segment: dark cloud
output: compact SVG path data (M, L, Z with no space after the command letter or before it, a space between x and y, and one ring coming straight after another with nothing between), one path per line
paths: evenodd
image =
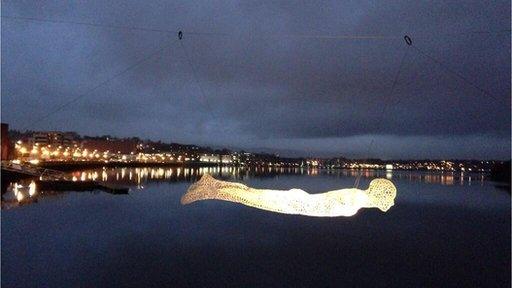
M510 28L510 5L508 1L488 3L451 1L435 3L403 1L372 2L258 1L229 2L101 1L70 5L57 1L18 1L3 3L2 15L17 16L185 31L181 44L175 33L155 32L2 19L2 119L16 128L24 128L43 115L159 49L164 50L127 73L88 94L62 111L29 128L75 130L81 133L147 137L165 140L236 147L294 150L300 153L364 155L371 138L379 143L371 154L403 158L432 156L439 157L510 157L510 33L472 33L480 31L502 31ZM376 35L398 37L394 39L345 39L311 38L319 35ZM433 62L411 47L407 47L401 37L408 33L418 48L444 63L443 67ZM389 92L403 56L404 63L394 92ZM458 71L467 81L448 73L446 69ZM488 91L490 95L483 94L468 82ZM437 143L428 149L424 143Z

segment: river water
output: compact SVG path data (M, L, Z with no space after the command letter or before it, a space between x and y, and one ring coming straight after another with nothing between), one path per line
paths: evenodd
M377 209L363 209L351 217L322 218L272 213L234 203L218 201L204 201L182 206L179 199L201 174L209 173L218 178L241 182L256 188L288 189L299 188L314 193L352 187L359 172L350 170L322 170L276 169L241 170L230 168L110 168L71 172L77 181L90 179L130 187L129 195L115 195L100 191L80 192L41 191L31 179L11 184L2 196L1 239L1 287L199 287L476 287L510 287L510 210L510 194L478 174L463 174L396 171L363 171L359 187L366 189L370 180L377 177L389 178L396 186L398 192L394 207L384 213Z

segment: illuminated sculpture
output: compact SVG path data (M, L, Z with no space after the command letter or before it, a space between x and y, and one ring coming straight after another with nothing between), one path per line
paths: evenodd
M362 190L354 188L335 190L319 194L310 194L300 189L280 190L258 189L251 188L243 184L218 180L206 173L199 181L190 186L186 194L182 195L181 202L183 205L202 200L212 199L223 200L242 204L264 210L288 214L296 214L321 217L350 216L355 215L360 208L371 208L375 207L385 212L394 204L394 200L396 196L396 189L391 181L384 179L376 179L372 180L367 190Z

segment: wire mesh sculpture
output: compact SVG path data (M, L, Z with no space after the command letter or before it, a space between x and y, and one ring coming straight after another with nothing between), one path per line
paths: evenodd
M217 180L208 174L204 174L199 181L191 185L186 193L182 197L180 202L184 205L198 201L213 199L233 202L264 210L287 214L294 214L321 217L354 216L360 208L378 208L384 212L393 206L397 191L393 183L385 179L376 179L372 180L367 191L354 188L335 190L317 194L310 194L303 190L299 189L281 190L259 189L252 188L240 183Z

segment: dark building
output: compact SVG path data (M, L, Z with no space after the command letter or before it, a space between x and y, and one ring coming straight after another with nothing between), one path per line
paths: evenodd
M139 147L140 141L136 140L120 139L88 139L81 142L81 147L90 150L96 150L102 152L108 151L112 153L117 153L128 154L137 152Z
M9 128L8 124L4 123L1 123L1 160L9 160L11 157L12 149L8 133Z
M76 143L78 138L79 138L77 133L73 132L46 131L39 131L37 132L33 132L30 142L33 144L48 145L55 145L70 146Z

